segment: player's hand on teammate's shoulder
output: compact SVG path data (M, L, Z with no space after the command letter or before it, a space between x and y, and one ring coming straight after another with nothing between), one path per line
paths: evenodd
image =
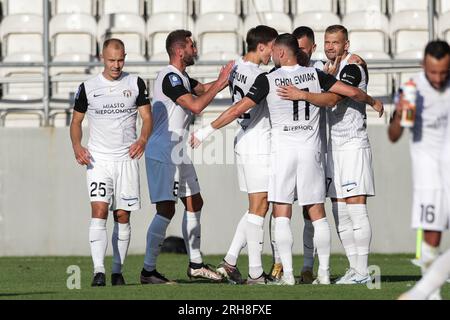
M375 99L375 102L373 106L372 106L374 110L378 112L379 113L379 117L381 117L384 113L384 106L381 100Z
M324 72L334 76L336 76L340 68L340 64L342 57L343 56L337 56L334 62L330 61L326 62L326 63L323 70Z
M74 147L73 145L74 154L77 162L81 165L90 165L91 163L91 156L88 150L82 146L80 145L75 145Z
M277 92L278 95L284 100L305 100L305 92L296 87L292 85L287 85L289 86L282 86L278 87Z
M131 158L133 159L138 158L136 159L140 159L144 152L145 151L146 141L142 140L143 139L138 139L137 141L130 146L129 153Z
M360 57L360 56L356 54L352 54L348 60L348 63L351 64L355 64L363 66L366 66L367 64L365 60Z

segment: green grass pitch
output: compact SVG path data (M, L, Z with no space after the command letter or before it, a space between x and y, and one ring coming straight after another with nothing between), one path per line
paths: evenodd
M224 283L212 283L202 280L191 281L186 277L187 255L161 254L158 263L158 270L169 278L179 283L175 285L141 285L138 280L143 261L143 255L134 255L127 258L124 274L127 285L123 287L110 287L110 273L111 257L106 258L107 274L107 287L90 287L92 276L92 263L90 257L0 257L0 299L104 299L197 300L257 300L344 299L356 300L361 299L395 299L403 292L410 288L420 277L420 269L409 262L413 255L402 254L394 255L372 254L368 264L380 266L381 274L381 289L369 289L364 285L322 285L268 286L241 286ZM343 274L347 265L346 257L340 255L332 255L330 263L333 279ZM67 282L69 275L66 268L74 264L80 268L81 289L67 289ZM247 275L247 256L242 256L238 262L242 274ZM203 257L205 262L217 265L223 256L215 255ZM297 276L302 263L302 256L294 256L294 266ZM441 291L444 299L450 299L450 284L446 284ZM271 257L264 256L264 267L267 273L271 265Z

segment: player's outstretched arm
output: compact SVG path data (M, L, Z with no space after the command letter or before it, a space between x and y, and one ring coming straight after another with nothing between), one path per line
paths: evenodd
M74 110L72 119L70 127L70 135L73 149L76 161L81 165L90 165L90 154L88 150L82 146L81 142L82 140L82 122L84 118L84 113Z
M388 129L388 137L390 141L394 143L398 141L401 137L403 132L403 128L400 123L402 111L408 102L403 99L403 95L401 94L397 103L396 104L396 108L394 113L390 121L390 123Z
M153 123L150 103L149 104L138 107L138 111L142 119L142 126L140 136L136 141L136 142L131 145L129 151L130 156L133 160L135 158L140 159L144 152L148 140L150 136L152 131Z
M350 98L358 102L369 104L373 109L379 113L379 117L383 116L384 111L384 107L382 102L380 100L374 99L366 93L358 88L348 85L338 80L328 91L342 95Z
M345 98L337 94L328 92L322 93L317 93L307 92L300 89L292 85L288 86L282 86L277 89L277 93L282 99L287 100L291 100L295 101L298 100L307 101L316 106L321 107L332 107Z
M225 66L222 69L217 80L205 91L200 87L205 85L198 84L194 89L195 93L204 91L204 93L197 97L191 94L185 94L179 97L176 101L177 104L192 111L195 114L200 114L209 104L217 94L219 92L228 85L228 79L231 71L234 65L234 62L230 62Z
M216 130L221 128L227 125L250 109L257 105L256 103L248 97L245 97L237 103L230 107L226 110L215 120L208 125L196 131L191 134L190 144L192 148L196 148L210 135Z
M219 73L219 76L217 80L207 83L204 84L200 83L194 88L194 91L197 96L200 96L210 89L215 83L215 82L219 81L220 75L225 68L228 68L229 65L231 65L231 71L235 64L235 61L229 61L226 65L222 67ZM223 88L220 90L222 90L228 85L228 81Z

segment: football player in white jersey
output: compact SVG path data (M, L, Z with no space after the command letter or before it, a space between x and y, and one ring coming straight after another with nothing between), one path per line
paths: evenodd
M421 249L421 264L422 274L426 273L432 262L438 257L442 231L447 230L449 222L449 214L447 202L450 189L447 185L450 180L449 170L450 154L448 146L450 141L448 121L448 114L450 110L450 80L449 76L450 60L450 51L448 43L444 41L432 41L426 46L423 63L423 71L413 78L417 91L415 123L411 129L410 150L412 164L413 184L412 227L424 229L424 238ZM403 107L407 107L408 102L401 97L391 120L388 132L389 139L394 143L399 140L403 132L400 122ZM440 290L433 292L431 296L427 295L425 298L440 299Z
M156 261L169 224L175 213L175 204L180 197L185 207L182 225L182 232L189 258L189 265L186 274L191 278L203 278L220 281L222 276L203 263L200 247L201 231L200 219L203 202L197 177L194 167L186 151L189 126L192 122L194 114L199 114L228 83L228 78L234 63L230 62L222 69L217 80L211 83L203 84L189 77L185 70L187 66L192 66L197 55L197 51L189 30L175 30L168 35L166 41L166 48L171 63L159 72L154 85L154 93L152 102L154 121L154 129L146 150L146 164L148 184L151 202L156 204L156 213L148 229L145 259L140 279L142 284L173 283L156 271Z
M248 243L249 273L246 284L262 284L266 283L267 278L263 271L261 256L263 245L264 231L263 227L264 219L269 207L267 196L270 167L270 120L267 105L264 100L260 105L241 115L237 121L239 126L235 139L235 153L238 170L238 176L240 190L248 194L249 207L237 226L231 245L222 263L218 266L217 271L225 276L229 282L239 284L244 282L236 265L239 254L243 247ZM264 72L258 67L262 64L267 65L270 61L273 43L278 35L276 30L268 26L260 25L249 30L246 37L247 49L248 54L237 60L231 75L229 87L232 93L233 103L240 101L249 91L257 76Z
M371 229L367 213L366 198L374 195L373 172L371 162L371 151L366 129L366 117L365 104L346 98L338 103L334 108L327 110L327 118L329 126L329 137L327 155L326 175L327 183L327 194L332 200L332 209L338 233L351 266L343 276L336 283L341 284L364 283L371 280L367 270L368 255L371 237ZM335 25L327 28L325 35L325 54L331 62L326 64L328 72L336 73L337 79L366 91L368 76L366 65L353 64L348 62L352 55L348 52L349 44L347 30L343 26Z
M335 75L339 67L340 59L340 56L331 65L329 60L326 64L320 60L310 60L312 55L315 51L316 47L314 33L312 29L306 26L300 26L294 30L293 34L297 39L300 48L307 56L309 66L314 67L320 70L324 70L328 73ZM303 213L305 223L303 233L304 263L300 277L300 283L310 283L313 281L312 276L312 272L314 264L314 250L313 243L314 229L305 209L305 207ZM327 120L326 109L322 108L320 110L320 129L323 155L325 156L327 151L327 141L326 126ZM353 53L348 60L349 63L354 63L365 66L366 62L359 56ZM335 95L336 104L342 99ZM326 167L326 159L324 156L324 167Z
M277 69L268 74L263 73L257 77L248 94L239 102L228 109L209 125L194 133L191 144L196 147L211 133L229 123L265 99L268 105L272 125L271 132L271 173L269 179L268 201L273 203L275 219L275 240L281 259L284 273L278 285L294 285L292 262L292 234L290 226L293 199L298 198L299 205L306 206L316 231L315 242L319 258L319 283L329 284L330 229L324 211L325 190L324 175L320 150L319 123L319 110L315 105L302 101L292 101L279 98L278 91L280 87L290 84L302 90L304 95L303 100L311 93L316 93L316 98L326 100L327 96L319 93L323 90L341 94L369 104L378 109L382 109L382 103L373 99L361 90L344 84L333 77L313 68L301 67L297 62L301 54L296 38L290 34L279 35L274 43L272 57Z
M114 230L112 235L113 255L113 262L111 280L112 285L124 285L125 281L122 275L122 268L127 252L131 235L130 212L140 209L139 160L143 153L152 129L152 119L149 99L145 83L141 78L122 72L126 55L123 42L118 39L108 39L103 44L102 57L104 64L103 72L81 84L76 95L73 116L70 128L70 134L75 157L79 165L87 165L87 183L91 204L92 216L89 232L89 239L94 268L94 278L91 286L106 286L104 259L108 242L106 224L109 209L113 211L114 219ZM89 121L89 141L87 147L82 146L82 122L86 113ZM142 119L142 129L138 139L136 132L136 121L138 112Z

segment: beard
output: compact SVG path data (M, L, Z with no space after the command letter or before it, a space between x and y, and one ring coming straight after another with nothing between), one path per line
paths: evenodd
M184 58L184 62L186 65L187 66L191 66L195 64L195 60L197 59L197 56L188 56Z

